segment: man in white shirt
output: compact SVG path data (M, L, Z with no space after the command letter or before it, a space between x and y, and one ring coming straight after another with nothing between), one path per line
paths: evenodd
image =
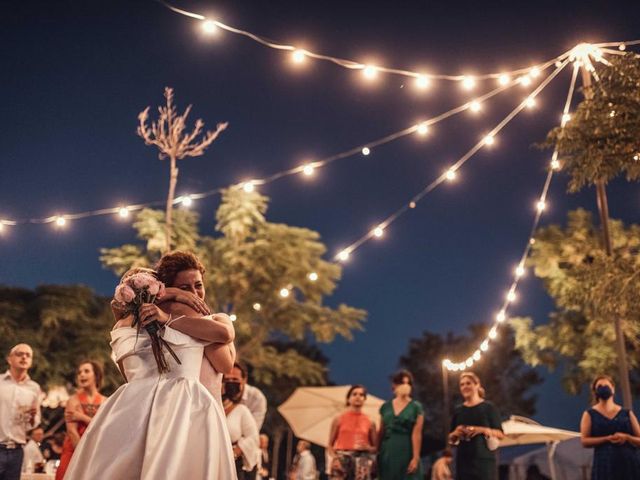
M45 459L40 449L40 445L44 436L44 430L40 427L35 427L30 433L30 438L23 450L24 454L23 463L23 471L28 472L33 472L36 464L45 464Z
M300 440L296 447L298 454L298 458L295 471L295 480L316 480L317 476L316 462L314 457L310 450L310 445L308 441Z
M264 394L256 387L252 386L247 383L248 375L246 368L239 363L235 363L231 373L225 375L225 380L240 382L242 394L241 404L245 405L250 411L255 420L259 432L264 422L267 410L267 400Z
M18 344L11 349L7 358L9 368L6 373L0 375L0 480L19 480L23 459L23 448L27 441L27 431L32 429L40 423L40 406L41 390L38 384L30 379L27 372L32 365L33 352L30 346L26 344Z

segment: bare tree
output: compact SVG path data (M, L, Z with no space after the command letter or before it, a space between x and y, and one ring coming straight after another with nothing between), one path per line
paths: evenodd
M190 104L181 115L177 113L173 100L173 88L166 87L164 93L167 105L158 107L159 117L156 122L152 122L150 128L147 124L149 113L149 106L138 115L139 125L137 129L137 134L144 139L146 145L155 145L159 151L159 159L164 161L167 157L170 161L170 177L169 190L166 205L166 221L165 230L166 244L165 251L170 251L172 244L172 213L175 194L175 188L178 177L177 161L187 157L195 157L203 155L207 147L211 145L221 132L227 128L228 123L218 123L215 131L208 131L198 141L197 137L202 133L204 122L200 119L196 120L194 129L190 134L185 131L186 121L192 107Z

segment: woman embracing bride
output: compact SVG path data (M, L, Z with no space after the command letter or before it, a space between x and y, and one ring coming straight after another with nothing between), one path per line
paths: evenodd
M126 272L117 291L114 313L117 321L111 333L113 356L127 382L105 401L84 434L71 460L65 479L70 480L100 479L149 480L162 478L227 480L236 478L234 459L224 414L219 401L200 382L205 347L211 350L207 358L213 363L224 366L234 354L232 345L234 333L231 323L225 315L207 316L208 310L205 304L183 289L168 288L159 307L152 301L141 303L146 293L153 292L152 300L163 288L152 284L132 293L124 287L144 284L141 278L147 275L157 278L154 270L136 268ZM146 332L149 326L159 324L160 328L155 336ZM132 303L137 309L132 313Z

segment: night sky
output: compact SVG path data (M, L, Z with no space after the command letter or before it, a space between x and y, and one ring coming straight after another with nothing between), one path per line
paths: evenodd
M194 104L192 119L202 118L209 127L226 120L230 126L203 156L181 162L178 194L198 192L262 176L355 147L446 111L496 87L494 82L482 83L470 94L451 82L437 82L427 91L419 94L407 78L384 75L367 84L360 73L315 60L295 69L288 56L227 32L205 38L194 21L151 1L8 2L0 18L2 118L0 133L0 218L32 218L164 199L168 182L168 167L135 133L139 111L163 103L163 87L174 86L179 109ZM500 133L494 148L476 154L461 171L457 182L442 186L389 228L383 239L366 244L352 255L331 304L342 302L369 310L366 332L357 334L353 343L340 340L323 348L331 360L331 378L338 383L364 383L378 396L389 397L388 377L410 340L425 330L462 332L472 322L490 322L500 305L528 235L550 154L533 148L559 120L571 76L567 68L543 91L534 110L523 112ZM640 3L628 1L585 7L586 2L435 2L404 0L400 2L238 2L177 1L176 6L216 17L226 23L314 51L381 65L448 74L479 74L525 67L551 59L579 43L639 39ZM400 207L464 153L527 95L519 85L486 103L481 114L464 113L434 126L425 140L413 135L323 168L311 181L294 175L260 189L272 199L268 219L318 230L332 255ZM8 227L0 238L0 283L28 287L52 283L83 283L108 296L118 279L100 266L97 250L135 240L130 224L109 216L71 222L63 231L46 224ZM576 430L584 400L563 394L557 376L549 376L539 391L537 420ZM552 185L543 224L563 222L569 208L595 208L595 193L566 194L566 177L559 175ZM538 281L529 273L511 312L545 322L552 305ZM638 223L639 188L620 181L609 186L611 216ZM203 233L212 234L217 197L193 204L201 216Z

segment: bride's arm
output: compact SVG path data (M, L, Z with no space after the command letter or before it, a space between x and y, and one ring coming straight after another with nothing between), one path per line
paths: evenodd
M157 319L162 323L166 323L168 319L168 315L162 315L168 313L173 319L170 324L172 328L195 338L213 343L222 344L228 344L234 341L235 335L235 331L232 323L229 317L225 314L217 314L213 315L213 319L201 316L191 308L181 303L170 302L162 304L162 310L155 305L147 304L141 307L141 319L144 323L145 318L153 318Z
M236 356L236 351L233 342L226 344L212 344L205 347L204 354L209 362L218 373L229 374L233 368Z

